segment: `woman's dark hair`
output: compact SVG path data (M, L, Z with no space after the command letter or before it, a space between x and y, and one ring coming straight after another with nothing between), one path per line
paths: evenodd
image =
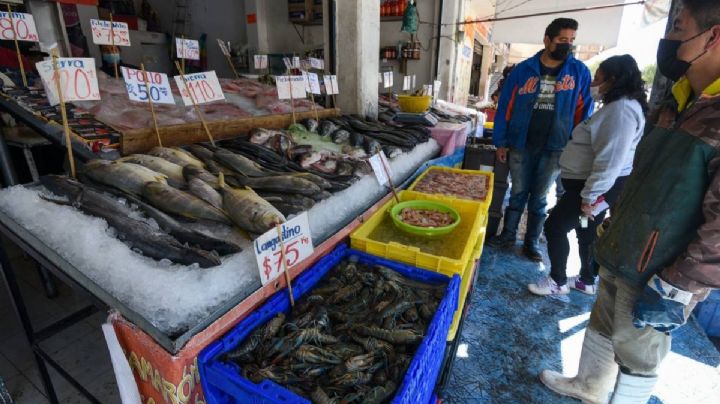
M606 104L625 97L630 99L637 100L640 104L644 113L648 111L648 105L642 76L636 62L632 56L627 55L612 56L601 63L598 68L603 74L606 80L613 80L612 87L603 96L602 102Z

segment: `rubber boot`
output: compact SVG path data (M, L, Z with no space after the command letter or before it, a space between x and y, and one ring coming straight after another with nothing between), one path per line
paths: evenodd
M646 404L650 398L655 385L658 379L657 377L636 376L620 372L617 379L617 383L615 387L615 391L612 397L611 404Z
M543 230L543 227L546 217L545 215L537 215L529 214L528 216L527 227L523 249L523 252L527 258L533 261L540 262L543 260L539 245L539 237Z
M566 377L558 372L547 370L542 371L540 379L548 388L561 395L580 399L583 403L602 404L607 403L618 373L618 366L614 360L614 353L611 340L588 328L584 338L580 359L578 372L575 377Z
M506 209L504 217L504 224L502 232L499 236L491 237L487 243L490 246L496 248L511 248L515 245L517 233L517 229L523 212L518 212L514 210Z

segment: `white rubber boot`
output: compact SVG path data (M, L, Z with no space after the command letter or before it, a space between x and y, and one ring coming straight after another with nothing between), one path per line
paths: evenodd
M620 372L612 399L610 404L646 404L650 398L655 385L658 379L657 377L648 377L631 375Z
M541 381L549 388L559 394L582 400L583 403L604 404L608 402L618 371L618 367L614 360L614 353L610 339L603 336L597 332L588 328L583 343L577 376L570 378L564 376L560 373L548 370L543 370L540 376Z

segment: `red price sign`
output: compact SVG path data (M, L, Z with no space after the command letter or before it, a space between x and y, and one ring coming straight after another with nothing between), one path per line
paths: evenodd
M15 38L14 33L17 37L17 40L24 41L38 42L39 39L33 16L30 14L14 12L13 11L12 16L6 12L0 12L0 39L5 40L14 40Z
M123 22L112 22L112 30L111 27L111 21L92 19L90 21L93 41L96 45L102 45L131 46L128 24Z
M53 68L53 64L52 59L35 64L40 75L51 106L59 103L59 97L57 91L57 85L59 81L63 95L64 101L77 101L100 100L100 96L95 67L95 62L93 58L57 58L57 72Z
M192 105L193 101L197 104L202 104L225 99L217 77L214 71L203 72L185 75L183 81L183 76L175 76L174 78L179 89L185 105Z
M313 251L312 239L311 239L307 214L304 213L281 225L282 244L276 228L270 230L255 240L254 244L261 282L264 285L274 280L283 274L285 268L282 261L283 254L286 267L289 269L311 255ZM284 254L281 250L281 243L284 248Z

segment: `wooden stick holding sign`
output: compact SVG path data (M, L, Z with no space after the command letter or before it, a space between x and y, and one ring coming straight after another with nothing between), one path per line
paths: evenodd
M276 228L278 236L280 247L280 258L283 268L289 296L291 307L294 307L294 298L291 283L291 281L287 265L285 253L285 247L283 239L282 228L282 224L276 224Z
M71 141L71 133L68 122L67 114L63 92L62 93L61 76L57 64L58 55L57 52L57 48L52 49L52 55L53 73L56 78L56 87L61 110L61 114L64 130L64 135L72 178L76 178L76 170Z
M21 74L23 84L24 88L28 86L27 79L22 58L19 47L17 35L15 28L15 23L13 19L12 12L10 4L6 4L7 6L7 11L10 19L10 23L14 40L18 62Z
M154 105L152 100L151 89L150 84L147 84L148 102L152 117L153 121L154 127L158 141L159 147L163 147L157 121L156 115L154 109ZM140 66L143 76L147 82L150 81L146 78L148 77L143 62Z
M218 38L217 41L222 53L223 53L227 60L237 80L238 78L239 80L239 75L232 61L230 52L229 41L227 44L222 40Z
M111 51L115 51L115 46L113 22L113 15L111 12L109 15L110 27L111 47ZM117 60L114 59L113 63L114 65L114 69L115 79L119 79L118 66ZM118 50L119 53L119 47L117 50Z
M203 127L212 145L215 146L214 140L205 120L204 116L201 111L198 105L192 92L188 86L184 71L181 66L179 62L176 61L175 64L180 73L181 78L188 95L191 100L196 113L200 119Z
M288 80L288 84L290 88L290 100L293 124L296 124L296 116L294 106L294 98L292 88L292 76L290 76L288 71L288 75L286 76Z

